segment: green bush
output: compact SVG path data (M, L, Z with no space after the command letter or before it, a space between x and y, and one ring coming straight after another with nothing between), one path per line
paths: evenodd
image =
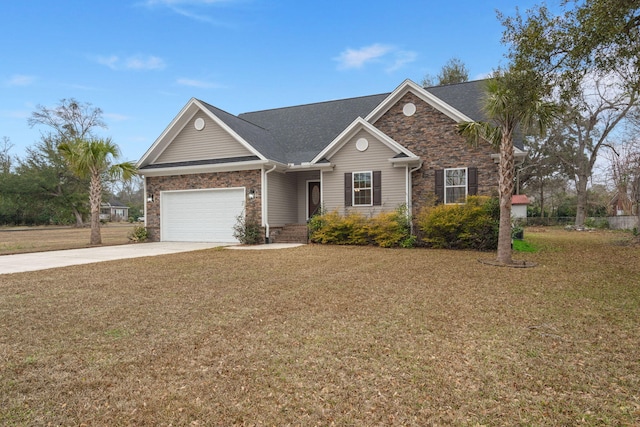
M347 216L342 216L336 211L320 215L313 217L310 225L310 241L317 243L345 245L363 245L368 244L368 239L366 227L366 219L362 214L355 212L350 212Z
M408 214L406 205L402 205L392 212L381 213L371 219L368 223L368 234L370 239L377 245L383 247L402 247L407 248L415 246L416 238L411 233L411 218Z
M233 237L243 244L258 244L263 242L264 236L263 229L254 214L245 215L242 213L236 217L236 223L233 228Z
M423 210L418 216L416 222L422 234L422 239L425 244L434 248L461 249L492 250L496 249L499 225L499 205L497 201L490 198L479 196L469 196L466 204L456 205L440 205Z
M128 238L130 242L138 243L145 242L148 238L148 232L147 228L141 225L136 225L132 231L128 234Z
M383 212L371 218L367 218L362 214L355 212L350 212L346 215L341 215L336 211L319 215L312 217L309 222L310 240L316 243L347 245L362 245L373 244L383 247L413 247L416 240L411 234L411 220L407 213L406 206L402 205L393 212Z

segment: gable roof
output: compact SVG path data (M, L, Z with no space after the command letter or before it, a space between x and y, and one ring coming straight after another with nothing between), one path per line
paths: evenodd
M387 94L367 96L281 108L240 114L238 117L268 130L272 140L277 141L281 149L280 156L272 158L285 163L293 163L298 164L309 161L322 150L353 122L356 118L365 116L385 99Z
M486 120L480 104L484 88L484 80L427 88L425 89L410 80L406 80L391 93L387 93L245 113L236 116L200 100L192 98L137 164L144 168L154 168L152 164L155 160L188 121L199 109L203 111L260 160L265 161L271 160L283 164L300 164L319 160L318 155L328 149L360 117L372 124L406 93L411 92L455 121Z
M360 117L358 117L328 145L318 154L314 158L310 163L316 163L321 161L325 158L329 158L334 154L352 137L361 130L365 130L376 138L394 152L397 156L414 160L419 161L418 157L406 148L396 142L371 124Z

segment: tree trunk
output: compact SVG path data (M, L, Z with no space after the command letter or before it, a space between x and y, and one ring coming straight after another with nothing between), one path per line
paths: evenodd
M72 211L75 217L76 221L76 227L81 227L84 225L83 220L82 214L77 210L76 206L72 206Z
M507 265L512 263L511 232L511 202L514 186L514 156L512 139L510 132L503 132L500 150L499 175L500 216L497 255L497 262Z
M541 218L543 218L545 217L544 212L544 189L543 184L544 186L544 181L545 180L541 179L540 186L540 202Z
M580 227L584 226L585 221L586 217L587 199L587 188L588 176L582 174L578 174L576 182L577 201L575 227Z
M102 196L102 185L99 174L93 173L91 178L90 191L91 224L90 245L101 245L102 243L101 239L100 220L100 208Z

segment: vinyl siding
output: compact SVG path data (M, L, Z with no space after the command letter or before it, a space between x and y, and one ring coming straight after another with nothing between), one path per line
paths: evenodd
M400 205L406 202L406 167L393 167L388 160L397 154L367 132L362 130L352 138L336 153L328 160L335 165L334 170L330 172L323 172L322 181L322 189L324 206L327 211L338 210L342 215L347 211L357 211L367 215L374 215L382 211L393 211ZM382 206L359 206L344 208L344 173L349 172L376 171L381 171L382 177ZM360 138L366 138L369 142L368 150L361 152L356 149L356 141Z
M199 112L192 118L161 154L154 163L165 163L200 160L239 157L251 155L253 154L243 146L204 113ZM203 130L199 131L195 129L194 123L197 118L201 118L205 120L205 126Z
M297 217L297 205L296 201L297 183L295 176L276 172L267 174L268 207L268 222L270 226L282 226L286 224L296 223Z

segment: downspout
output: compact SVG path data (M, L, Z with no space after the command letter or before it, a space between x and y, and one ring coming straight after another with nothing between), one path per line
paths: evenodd
M268 210L267 206L268 204L267 199L268 199L267 195L268 191L267 176L268 174L276 169L277 165L275 165L269 170L264 172L263 186L262 191L262 212L263 222L265 226L265 243L270 243L269 233L270 229L268 221Z
M422 161L420 164L411 170L407 164L408 175L407 173L407 215L408 213L412 218L413 216L412 199L411 194L412 196L412 173L419 170L422 166ZM413 221L410 221L411 233L412 235L414 231Z

